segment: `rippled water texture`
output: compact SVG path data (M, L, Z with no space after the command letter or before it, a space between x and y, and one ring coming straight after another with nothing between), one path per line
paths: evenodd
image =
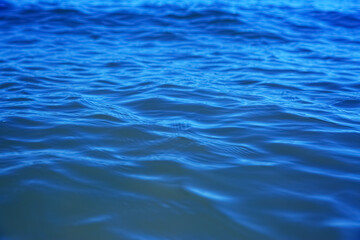
M150 240L173 239L305 240L360 240L360 8L354 2L336 1L299 2L285 1L251 1L247 3L204 1L137 1L129 3L118 1L15 1L9 2L0 1L0 240L42 240L119 239Z

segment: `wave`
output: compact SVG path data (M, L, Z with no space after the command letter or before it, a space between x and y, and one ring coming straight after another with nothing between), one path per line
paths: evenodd
M124 0L119 1L117 0L93 0L89 1L83 0L66 0L62 1L58 0L21 0L17 1L13 0L2 0L0 3L0 9L8 8L11 6L21 7L48 8L61 8L70 9L74 8L78 9L91 7L95 8L99 11L107 9L115 9L119 7L130 7L132 8L142 6L151 7L161 7L170 8L174 7L179 8L186 8L190 9L196 7L215 6L219 8L224 8L236 10L236 8L249 8L280 7L292 8L315 9L323 11L329 11L340 12L344 11L348 12L359 11L360 6L357 0L338 0L332 1L324 0L316 1L312 0L310 1L306 0L296 1L281 0L277 1L271 0L261 1L257 0L243 1L227 0L223 1L213 0L197 0L193 1L185 0L178 1L170 0L163 0L159 1L145 0L128 1Z
M39 1L14 1L0 3L0 169L0 238L13 239L187 239L330 239L357 239L360 215L359 200L360 113L359 55L360 17L356 1L151 1Z

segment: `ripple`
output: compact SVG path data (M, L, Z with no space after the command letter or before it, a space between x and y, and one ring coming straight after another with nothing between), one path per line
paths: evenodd
M0 234L4 239L246 239L330 239L356 239L359 234L360 126L359 66L359 4L355 1L258 1L239 2L231 0L220 3L212 0L180 1L112 1L58 0L0 1L0 27L3 36L0 40Z

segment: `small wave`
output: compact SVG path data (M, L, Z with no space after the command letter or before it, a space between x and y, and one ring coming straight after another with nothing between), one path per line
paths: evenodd
M166 0L156 1L40 0L0 1L0 166L0 238L13 239L119 239L300 239L356 239L359 219L359 162L360 150L359 42L359 7L356 1L294 1L282 0L220 1L212 0L180 1Z

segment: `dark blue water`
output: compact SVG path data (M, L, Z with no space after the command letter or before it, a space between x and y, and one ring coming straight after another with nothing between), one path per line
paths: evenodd
M316 240L359 240L360 236L360 8L356 1L210 1L108 1L108 0L0 1L0 240L42 240L117 239L152 240L171 239Z

